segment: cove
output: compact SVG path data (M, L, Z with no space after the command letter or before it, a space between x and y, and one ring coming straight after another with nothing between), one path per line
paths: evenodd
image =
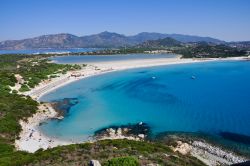
M71 106L63 120L49 120L44 123L38 129L48 136L64 140L75 140L79 141L88 140L96 130L113 125L122 125L132 123L145 122L151 127L153 134L169 131L186 132L201 132L216 135L223 133L234 133L238 135L250 136L250 61L217 61L215 62L206 62L191 64L184 64L135 69L113 72L101 75L91 77L74 82L43 96L39 100L48 102L59 101L65 99L72 99L77 100L77 103Z

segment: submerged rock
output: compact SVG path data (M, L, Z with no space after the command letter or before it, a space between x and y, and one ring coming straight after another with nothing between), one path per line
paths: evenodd
M250 136L245 135L236 133L228 132L220 132L219 134L225 139L233 141L247 145L250 145Z
M54 101L51 103L53 107L56 111L58 114L58 118L56 119L63 119L63 117L67 116L67 115L69 112L71 108L72 107L80 102L78 100L77 98L65 98L63 99Z

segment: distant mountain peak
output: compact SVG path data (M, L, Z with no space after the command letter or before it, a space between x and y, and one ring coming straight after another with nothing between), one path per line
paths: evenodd
M118 36L127 37L124 35L113 32L106 31L102 32L96 35L107 36L105 37L112 36Z
M98 33L100 34L114 34L116 32L103 31L103 32Z

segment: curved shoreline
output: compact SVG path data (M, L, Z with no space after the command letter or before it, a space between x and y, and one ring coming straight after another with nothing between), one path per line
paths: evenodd
M67 73L56 78L52 78L49 82L45 81L41 83L30 91L24 93L24 95L27 95L38 101L39 101L40 98L46 94L73 82L86 78L99 75L104 74L111 72L119 71L138 68L142 68L158 66L170 65L181 64L194 63L201 62L214 61L219 59L202 59L204 60L196 59L181 59L179 55L178 57L174 58L162 58L152 59L132 60L116 61L102 62L98 62L88 63L86 67L76 72L81 74L81 75L77 77L72 77L71 74L75 72L67 72Z
M75 81L93 76L94 76L111 72L137 68L149 67L166 65L181 64L191 63L212 61L225 60L243 60L243 57L220 59L186 59L182 59L179 57L174 58L151 59L141 60L132 60L107 62L88 64L87 67L81 70L77 71L81 76L77 77L72 76L72 72L69 72L57 78L52 79L50 82L44 82L30 91L24 94L30 96L34 99L38 101L44 95L50 92ZM20 134L20 139L15 141L15 145L18 150L22 150L30 152L34 152L40 148L45 149L55 147L61 145L65 145L77 143L81 142L63 141L56 138L51 138L47 136L38 130L37 131L37 126L44 121L52 118L56 118L57 114L51 105L47 104L47 109L43 109L39 108L39 111L31 117L29 118L27 122L21 121L20 122L23 130Z

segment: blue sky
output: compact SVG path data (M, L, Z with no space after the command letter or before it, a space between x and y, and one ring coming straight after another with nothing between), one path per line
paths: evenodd
M192 35L209 36L228 41L250 40L250 0L0 0L0 41L11 39L20 39L38 36L44 34L65 33L69 33L81 36L97 33L104 31L108 31L120 33L127 35L132 35L141 32L150 32L173 33L188 34Z

